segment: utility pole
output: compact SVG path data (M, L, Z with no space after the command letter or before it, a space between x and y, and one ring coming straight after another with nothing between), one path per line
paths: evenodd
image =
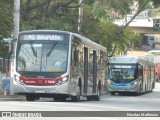
M83 14L83 0L79 0L79 9L78 22L78 33L81 34L82 34L82 28Z
M19 32L19 28L20 14L20 0L14 0L14 4L13 15L13 25L14 23L13 32L13 42L12 40L13 44L12 43L10 43L9 54L12 52L12 54L14 54L14 50L11 50L11 47L15 47L15 42L17 42ZM14 65L14 61L12 60L11 59L10 66L10 78L11 76L10 85L10 95L14 95L13 80L14 76L13 78L14 74L13 76L13 69L14 71L13 67L16 65ZM12 44L13 46L10 45Z
M14 0L14 8L13 12L14 10L13 15L13 21L14 25L13 34L13 38L16 39L18 38L19 28L20 14L20 0Z

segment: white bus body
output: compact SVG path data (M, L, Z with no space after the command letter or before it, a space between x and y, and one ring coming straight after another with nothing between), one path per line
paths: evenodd
M100 94L104 94L106 90L105 86L106 86L107 82L106 75L106 58L107 54L106 52L106 48L100 45L93 42L87 38L75 33L65 31L51 30L33 30L29 31L24 31L19 33L19 36L14 49L12 68L11 72L13 82L14 94L26 95L26 101L34 101L38 97L52 97L56 100L64 100L69 97L74 101L79 101L81 96L87 97L88 101L92 99L99 100L100 98Z
M134 56L117 56L109 58L108 69L108 89L111 93L111 95L115 95L115 93L120 93L120 94L124 92L131 92L135 93L140 94L144 92L152 91L155 85L155 68L154 63L153 63L145 58L142 58Z

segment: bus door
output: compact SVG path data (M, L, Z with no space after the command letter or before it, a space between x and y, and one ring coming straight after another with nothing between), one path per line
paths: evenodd
M138 66L138 79L141 85L141 91L144 91L144 88L145 84L144 86L145 81L144 83L143 69L143 66L139 65Z
M74 86L78 84L77 81L78 83L77 79L80 73L79 74L78 63L78 53L76 44L72 44L71 60L71 73L70 71L71 83L70 84Z
M96 94L97 80L97 52L95 50L91 49L89 49L89 55L88 59L89 57L88 62L88 91L87 95L91 95Z
M93 93L96 93L97 79L97 55L96 51L93 50Z
M83 90L85 94L87 94L88 88L88 48L84 47L84 86Z

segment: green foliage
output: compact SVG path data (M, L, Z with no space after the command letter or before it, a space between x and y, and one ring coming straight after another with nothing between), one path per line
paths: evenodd
M108 0L109 2L110 7L116 11L118 11L118 13L119 13L123 16L128 13L130 13L131 10L130 5L133 4L133 0Z
M100 18L106 16L106 12L104 6L102 6L99 2L95 2L93 8L93 10L92 11L96 18Z
M146 9L150 9L151 7L152 6L148 3L152 1L150 0L138 0L139 7L138 8L139 11L142 11Z
M100 44L107 47L108 51L117 54L123 52L127 45L128 49L131 45L131 44L135 44L139 39L138 35L133 33L130 29L126 28L125 29L114 24L111 20L114 16L113 15L112 10L116 10L123 16L131 11L129 6L133 3L133 0L84 0L82 5L83 7L83 20L81 24L82 26L82 34L87 37ZM20 26L20 30L41 29L56 29L77 32L78 24L78 18L79 0L21 0L21 9ZM12 24L13 19L12 15L13 5L13 0L1 0L0 9L0 40L11 35L13 23ZM0 56L5 56L7 47L3 41L0 41ZM146 8L145 2L150 0L139 0L140 3L145 6L140 6L141 10ZM115 48L115 51L112 49Z
M0 41L0 57L7 57L8 50L9 46L8 48L8 43L4 42L5 41Z
M160 0L150 0L154 3L153 4L156 8L159 7L160 7Z
M120 1L122 2L118 2L118 0L108 0L107 4L104 4L102 6L102 3L97 1L97 2L94 3L92 13L93 13L95 18L97 21L97 29L100 29L96 31L97 33L98 34L94 34L93 38L96 38L96 42L103 45L104 47L105 45L109 53L109 55L115 55L123 53L134 44L135 44L139 43L140 39L139 35L134 33L131 29L127 28L127 25L125 28L117 26L118 25L113 24L113 22L108 18L112 18L112 12L113 8L123 15L128 13L130 10L130 3L131 5L133 1L123 0ZM104 3L104 1L102 2Z
M94 3L96 1L94 0L85 0L83 1L84 3L89 5Z
M6 42L3 41L4 38L9 37L10 37L12 32L12 28L13 24L12 25L13 17L12 13L13 7L13 1L9 0L1 0L0 7L0 56L2 57L6 57L7 55L8 50L8 46Z
M13 14L12 16L13 1L9 0L1 0L0 9L0 34L1 38L0 39L4 39L2 38L7 37L11 35L12 28L12 24L13 16L12 18Z
M44 0L34 1L26 0L21 3L21 30L36 29L56 29L72 31L78 30L77 29L78 6L78 0L65 0L67 1L59 0L55 1L49 0Z

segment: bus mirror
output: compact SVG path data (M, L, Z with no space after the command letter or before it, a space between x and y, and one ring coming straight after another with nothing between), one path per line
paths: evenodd
M76 48L76 46L73 42L72 44L72 48Z
M13 42L17 42L17 38L15 38L11 41Z
M15 39L17 38L13 39L9 45L9 52L8 53L9 57L13 57L13 53L15 44L16 41L17 43L17 39Z

